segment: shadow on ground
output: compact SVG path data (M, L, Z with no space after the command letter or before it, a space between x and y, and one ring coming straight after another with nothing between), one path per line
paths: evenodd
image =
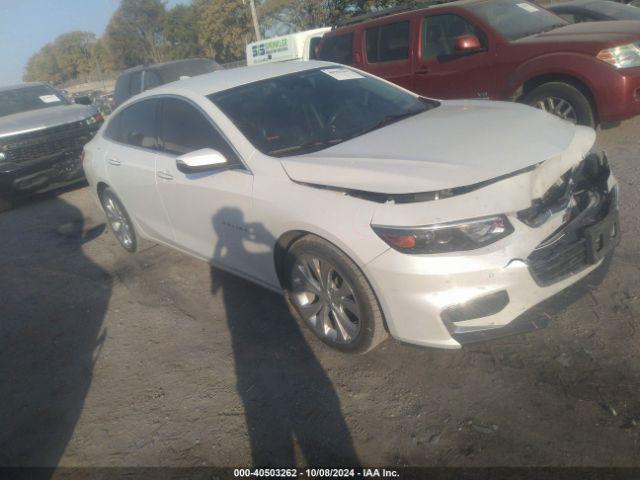
M57 466L79 418L92 378L93 366L104 338L101 328L111 293L111 280L108 274L84 255L81 246L104 232L105 226L101 225L86 231L81 210L55 197L46 203L40 203L27 215L16 215L12 212L0 214L0 236L3 245L0 254L0 419L0 466Z
M304 338L298 324L288 311L283 300L271 292L217 269L211 268L211 286L212 294L222 291L232 343L237 380L237 389L244 407L254 466L285 466L306 463L313 465L358 465L358 460L350 433L343 417L338 396L331 381ZM224 232L232 225L242 226L247 232L245 240L273 245L271 236L261 224L245 224L242 212L236 209L227 208L219 211L213 219L213 226L219 238L229 238ZM213 257L223 263L228 258L251 258L255 261L258 255L272 254L251 254L244 249L243 241L226 244L219 242Z

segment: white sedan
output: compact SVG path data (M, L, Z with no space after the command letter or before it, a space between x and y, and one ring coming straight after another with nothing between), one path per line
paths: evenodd
M123 247L134 253L141 238L168 245L285 295L294 315L327 344L342 351L363 352L373 348L389 334L402 341L425 346L458 348L463 344L540 326L522 323L522 313L574 283L598 267L618 243L617 186L604 154L589 153L596 137L592 129L571 124L538 110L517 104L482 101L439 101L423 98L359 70L322 62L291 62L218 72L175 82L137 96L118 108L85 150L84 167L90 186L106 213L110 227Z

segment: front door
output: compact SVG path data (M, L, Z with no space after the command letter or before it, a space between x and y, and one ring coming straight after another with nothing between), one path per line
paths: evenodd
M162 152L158 157L157 166L158 190L173 227L176 246L200 257L212 260L222 266L252 276L253 270L249 257L244 250L244 242L250 234L247 217L251 214L253 176L244 166L237 155L205 113L187 100L175 97L168 97L163 100L161 111L160 132ZM211 148L223 154L228 162L225 166L198 173L183 173L176 168L176 157L204 148Z
M462 16L455 14L428 15L423 18L420 35L420 46L415 65L413 90L422 95L443 99L472 98L489 98L495 93L495 75L493 71L494 58L488 38L484 32ZM483 47L482 51L464 54L454 51L455 38L465 35L474 35L479 39Z

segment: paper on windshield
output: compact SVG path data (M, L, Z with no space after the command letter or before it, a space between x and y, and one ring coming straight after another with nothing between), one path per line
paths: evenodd
M527 3L520 3L516 5L528 12L535 13L535 12L539 12L540 10L534 6Z
M357 79L361 79L365 77L352 70L345 68L333 68L331 69L323 69L322 72L340 81L344 80Z
M51 94L49 95L47 95L39 96L40 100L45 103L54 103L62 101L55 95Z

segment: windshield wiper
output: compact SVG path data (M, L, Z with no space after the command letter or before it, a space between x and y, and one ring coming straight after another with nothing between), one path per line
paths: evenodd
M376 130L397 122L403 119L423 112L424 111L412 112L414 111L401 114L392 115L388 115L372 126L364 130L359 132L353 136L348 138L354 138Z
M268 152L269 156L270 155L280 156L287 153L298 152L302 150L306 152L303 153L311 153L322 149L327 148L341 142L347 140L343 138L335 138L337 139L317 140L302 144L286 147Z

